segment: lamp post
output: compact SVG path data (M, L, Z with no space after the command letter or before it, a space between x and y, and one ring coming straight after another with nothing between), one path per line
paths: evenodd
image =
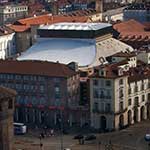
M60 145L61 144L60 146L60 150L63 150L63 116L61 108L60 111L60 131L61 131L60 135L61 133L60 138L60 143L61 141Z
M39 138L40 140L40 150L42 150L43 146L42 140L42 136L41 133Z
M98 150L101 150L101 141L99 141L98 144Z

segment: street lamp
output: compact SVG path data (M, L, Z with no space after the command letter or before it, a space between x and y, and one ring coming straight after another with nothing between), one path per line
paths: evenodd
M60 138L61 144L60 142L61 146L60 144L60 149L63 150L63 116L61 108L60 111L60 119L59 120L60 124L60 128L61 134Z
M101 150L101 141L99 141L98 144L98 150Z
M42 136L41 133L39 138L40 140L40 150L42 150L43 146L42 140Z

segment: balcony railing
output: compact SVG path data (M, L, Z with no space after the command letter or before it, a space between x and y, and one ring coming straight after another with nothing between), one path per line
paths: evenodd
M118 115L123 113L127 111L127 108L123 108L125 109L120 109L119 111L115 112L115 115Z
M113 114L113 111L109 110L105 110L93 109L93 113L104 114Z

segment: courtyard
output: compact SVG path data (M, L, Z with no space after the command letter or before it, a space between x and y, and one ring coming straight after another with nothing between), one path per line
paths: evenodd
M74 135L74 134L65 135L61 135L57 133L53 136L42 138L41 141L38 135L40 133L31 131L28 134L24 135L15 136L15 146L16 150L61 150L61 147L65 148L69 148L72 150L113 150L149 150L150 148L149 146L148 148L148 142L146 142L144 138L146 133L150 133L150 120L147 120L140 123L138 123L120 131L113 132L107 133L95 134L97 138L96 140L88 141L85 142L84 145L80 145L78 141L73 139ZM39 145L42 144L42 146Z

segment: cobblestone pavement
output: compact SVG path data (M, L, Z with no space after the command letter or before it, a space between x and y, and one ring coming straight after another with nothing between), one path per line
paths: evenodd
M63 138L63 147L66 148L71 148L71 150L150 150L149 146L148 148L148 144L144 139L144 137L146 133L150 133L150 121L146 121L141 123L140 123L123 130L114 132L102 134L97 134L97 140L91 142L87 142L86 141L84 145L79 145L77 141L73 139L73 135L64 135ZM16 150L21 149L26 150L61 150L61 140L62 140L60 135L56 135L52 137L49 137L42 139L42 145L43 143L42 149L41 149L40 144L40 140L37 135L38 135L37 132L34 132L29 134L20 136L15 136L15 144Z

